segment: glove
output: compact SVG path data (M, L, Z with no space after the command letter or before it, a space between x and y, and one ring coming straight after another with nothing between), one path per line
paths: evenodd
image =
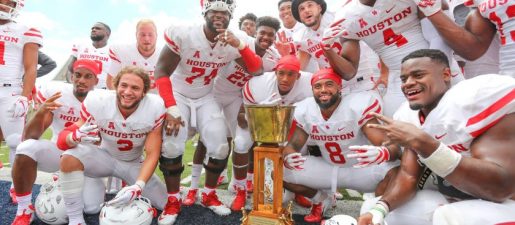
M117 207L122 207L129 204L141 195L142 189L142 188L137 182L136 184L122 188L114 198L106 204L111 205Z
M14 118L22 117L26 116L27 110L28 112L29 103L27 97L23 96L20 95L14 103L8 110L8 112L12 114L10 115Z
M73 132L71 137L72 141L76 144L83 143L94 143L100 141L99 132L97 125L93 125L88 123L85 123L78 129Z
M434 15L436 13L442 9L442 5L441 1L443 0L413 0L417 5L420 11L427 17Z
M324 30L324 32L321 44L322 44L322 49L327 50L331 49L334 43L338 38L347 33L343 28L341 25L342 22L346 20L342 19L337 21L330 25L330 27Z
M304 169L302 166L307 158L303 157L300 153L292 153L287 155L284 158L284 165L287 169L294 170L300 170Z
M377 165L389 160L390 158L390 154L388 150L385 146L376 146L364 145L362 146L350 146L349 149L355 154L348 154L347 157L350 158L357 158L358 163L352 166L355 168L361 168L366 167L370 165L376 164Z
M177 118L181 117L181 114L178 106L177 105L173 105L173 106L168 107L166 111L166 113L173 117L177 119Z

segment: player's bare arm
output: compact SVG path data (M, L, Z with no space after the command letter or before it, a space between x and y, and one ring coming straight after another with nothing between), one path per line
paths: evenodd
M144 147L146 154L140 170L140 173L137 179L142 181L147 182L153 174L157 166L159 158L161 153L162 135L162 126L158 126L148 134L145 143L145 147Z
M23 136L23 140L30 139L39 139L45 131L51 124L53 120L53 111L57 109L63 105L56 101L58 99L62 96L61 92L57 92L40 105L33 117L29 120L25 126Z
M360 50L359 41L355 40L345 40L342 44L342 54L340 55L336 53L333 49L324 49L324 54L327 58L333 70L345 80L350 80L356 75L358 68L360 56Z
M155 76L157 87L161 96L167 95L171 95L173 99L173 94L171 88L171 82L169 78L175 70L178 65L180 61L180 56L172 51L169 47L165 46L161 51L158 61L156 65ZM178 133L181 126L184 126L184 123L181 118L180 113L177 117L167 112L165 126L165 130L167 135L172 135L177 136ZM170 90L163 89L163 87L160 83L160 78L164 82L169 82ZM174 99L171 104L165 100L166 107L176 106Z
M306 142L309 136L302 128L298 127L297 126L291 138L289 141L283 152L283 155L287 155L287 154L299 152L302 148Z
M23 52L23 60L25 75L24 73L23 83L23 87L22 96L29 97L33 88L34 88L35 84L37 69L37 62L39 45L35 43L28 43L24 45Z
M379 121L376 119L372 119L367 122L367 123L363 125L361 129L362 131L365 135L372 145L379 146L383 145L388 139L385 132L384 132L380 130L371 128L366 125L371 124L379 124ZM398 159L400 159L401 153L400 146L396 144L387 144L389 145L385 145L389 153L388 161L394 161Z
M299 60L301 66L301 70L305 70L308 65L311 58L311 56L307 52L299 50L297 54L297 56Z
M468 60L475 60L484 54L487 50L496 33L495 25L493 24L485 18L484 19L476 8L469 15L465 24L465 28L463 28L458 25L442 12L439 12L428 18L432 23L449 46L459 55Z

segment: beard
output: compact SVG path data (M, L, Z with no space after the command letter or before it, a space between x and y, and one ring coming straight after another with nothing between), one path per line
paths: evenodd
M409 106L411 110L419 110L423 108L423 105L421 104L415 103L411 104L413 103L409 103Z
M314 99L321 109L325 109L329 108L335 104L337 102L341 95L342 94L338 93L333 95L332 95L329 101L324 103L320 101L320 99L315 97Z
M74 96L79 97L85 97L87 96L89 92L79 92L74 90L73 92Z
M210 31L214 33L218 33L217 30L218 29L227 29L229 25L229 21L227 21L223 22L223 26L219 28L216 28L213 22L214 21L212 21L207 18L206 19L206 23L207 27Z
M141 98L137 100L133 103L132 104L127 106L128 105L122 105L121 101L121 97L117 95L117 99L118 105L121 109L128 110L134 109L137 108L140 103L142 99L143 98Z
M105 36L103 35L91 35L90 37L92 41L99 41L103 40Z

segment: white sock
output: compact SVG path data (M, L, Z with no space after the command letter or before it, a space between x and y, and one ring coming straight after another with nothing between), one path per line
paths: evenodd
M61 171L59 182L66 208L66 211L69 218L69 224L78 224L80 223L85 224L83 216L84 206L83 197L84 175L83 171L76 171L69 173L65 173Z
M254 174L255 173L252 173L248 172L247 175L247 180L251 181L252 182L253 182Z
M246 183L247 179L245 178L240 180L238 179L234 179L233 182L234 186L236 190L246 190Z
M227 168L225 168L221 174L220 176L228 177L227 176Z
M181 194L179 190L178 192L174 193L172 193L168 192L168 197L175 197L177 199L181 199Z
M207 195L216 190L214 189L216 188L212 188L205 186L202 191L202 193L205 193Z
M16 215L21 215L24 211L25 209L29 208L29 206L31 203L32 197L32 193L30 192L25 195L21 196L17 195L16 198L18 202L17 208L17 212Z
M193 189L198 189L199 183L200 178L203 166L202 164L194 164L192 165L191 174L191 183L190 188Z

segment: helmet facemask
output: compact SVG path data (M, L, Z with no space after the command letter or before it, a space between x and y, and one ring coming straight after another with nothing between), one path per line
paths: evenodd
M7 12L0 10L0 19L7 20L12 20L16 18L23 7L24 5L24 0L12 0L10 1L15 3L15 6L12 7L4 4L0 4L2 7L7 8L8 8L8 10Z

